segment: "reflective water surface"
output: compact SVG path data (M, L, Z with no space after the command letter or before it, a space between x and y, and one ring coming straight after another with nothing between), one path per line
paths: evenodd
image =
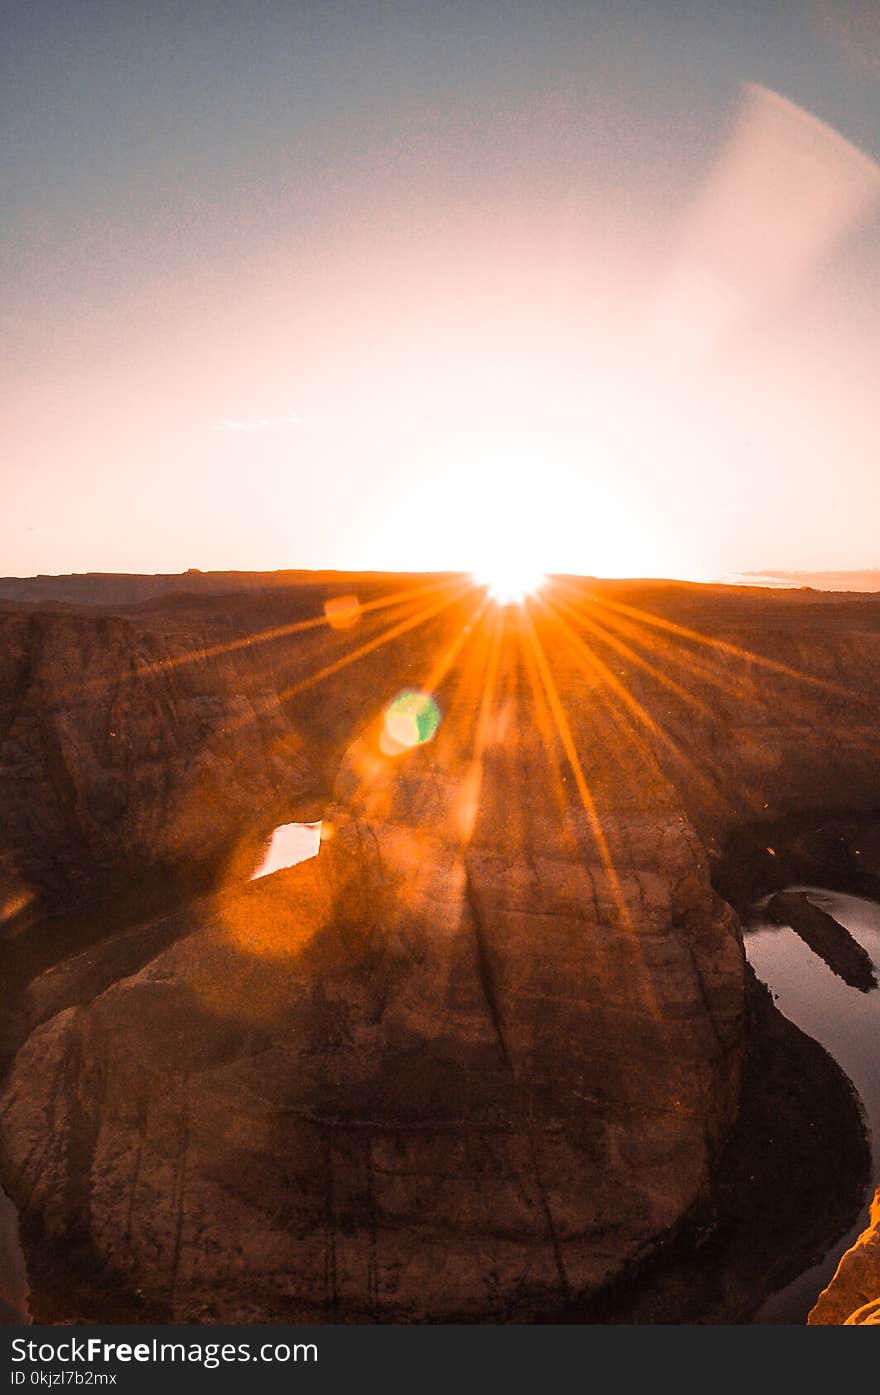
M823 1046L853 1082L862 1103L871 1138L874 1185L880 1184L880 991L861 992L837 977L791 928L760 920L760 902L756 922L745 934L746 953L758 976L776 996L776 1005L793 1023ZM840 1258L867 1224L867 1209L849 1232L814 1266L765 1302L755 1319L759 1324L803 1323L820 1292L832 1278ZM860 898L815 887L799 886L788 889L806 892L811 901L846 927L880 969L880 905Z
M289 823L276 827L268 842L263 858L252 875L251 880L266 876L317 855L320 849L322 822L313 823Z

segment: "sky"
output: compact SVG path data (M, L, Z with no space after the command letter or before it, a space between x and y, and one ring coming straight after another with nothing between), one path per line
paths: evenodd
M705 578L763 569L841 569L880 566L880 392L880 7L872 0L595 0L280 3L33 1L0 4L0 218L3 447L0 574L314 567L489 570L515 557L542 571Z

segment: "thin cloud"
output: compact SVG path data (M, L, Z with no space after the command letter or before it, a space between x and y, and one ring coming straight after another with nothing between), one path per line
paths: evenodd
M245 419L229 418L221 418L215 424L217 429L240 432L260 431L277 427L298 426L303 424L304 419L297 413L277 416Z

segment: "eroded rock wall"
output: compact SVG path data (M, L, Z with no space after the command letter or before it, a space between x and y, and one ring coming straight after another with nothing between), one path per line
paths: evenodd
M510 846L475 831L467 850L450 838L448 820L458 818L457 792L433 761L418 757L384 809L335 806L327 821L333 834L317 859L205 904L197 929L93 1000L57 1013L32 1033L14 1061L1 1109L5 1162L20 1208L62 1255L84 1234L115 1286L126 1281L181 1319L398 1320L511 1319L554 1309L590 1293L643 1252L707 1192L712 1161L736 1110L743 1037L742 952L734 917L712 893L692 831L678 815L608 831L617 858L627 845L626 892L633 918L624 926L608 870L581 826L582 858L562 846L512 858Z
M185 867L220 857L243 826L266 819L309 784L311 774L304 744L281 707L275 687L236 654L211 653L196 662L189 657L203 647L193 629L155 634L118 615L0 613L0 784L0 890L6 918L38 892L65 904L151 869Z
M880 1189L877 1190L871 1206L868 1226L842 1258L831 1282L820 1295L808 1318L809 1325L880 1325Z
M13 692L37 696L12 706L31 742L44 727L90 774L66 806L46 773L47 800L85 828L94 807L96 849L167 846L184 856L205 838L186 824L191 797L157 801L140 775L149 732L160 777L179 734L182 769L225 751L231 767L216 808L251 810L288 778L296 731L309 733L303 759L323 771L340 766L320 858L253 886L206 899L183 937L119 980L99 970L68 1008L63 993L42 992L60 1010L36 1027L16 1057L3 1101L2 1134L8 1178L25 1217L61 1252L83 1239L108 1283L144 1290L179 1318L515 1318L575 1303L626 1269L708 1195L714 1163L737 1114L746 1033L742 945L734 913L712 891L708 845L743 818L814 804L870 807L880 772L876 729L879 610L813 611L780 600L764 613L752 598L671 592L653 600L664 623L709 635L710 645L662 627L615 631L608 615L577 645L552 615L535 638L523 627L487 647L464 604L423 628L417 607L390 612L393 644L285 628L279 644L238 642L274 623L266 608L217 621L200 642L216 656L140 686L127 717L145 734L136 760L116 772L117 788L137 793L130 832L100 818L101 778L117 769L106 749L115 708L65 706L61 678L32 685L24 639ZM443 719L436 739L424 748L391 755L383 744L382 709L403 685L435 691ZM175 625L158 611L147 617L88 621L127 629L102 679L140 643L168 654ZM53 771L52 759L23 745L19 805L34 800L27 770ZM195 720L207 675L222 718L202 736ZM226 721L237 697L267 704L268 723ZM173 612L181 651L192 645L194 617ZM81 626L82 617L52 617L40 626ZM768 662L742 657L747 643Z

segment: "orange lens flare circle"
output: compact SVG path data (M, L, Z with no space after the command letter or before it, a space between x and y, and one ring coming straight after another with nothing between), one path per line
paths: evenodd
M332 628L339 630L349 628L357 622L361 614L361 607L357 596L350 594L329 599L325 602L324 609L327 621Z

